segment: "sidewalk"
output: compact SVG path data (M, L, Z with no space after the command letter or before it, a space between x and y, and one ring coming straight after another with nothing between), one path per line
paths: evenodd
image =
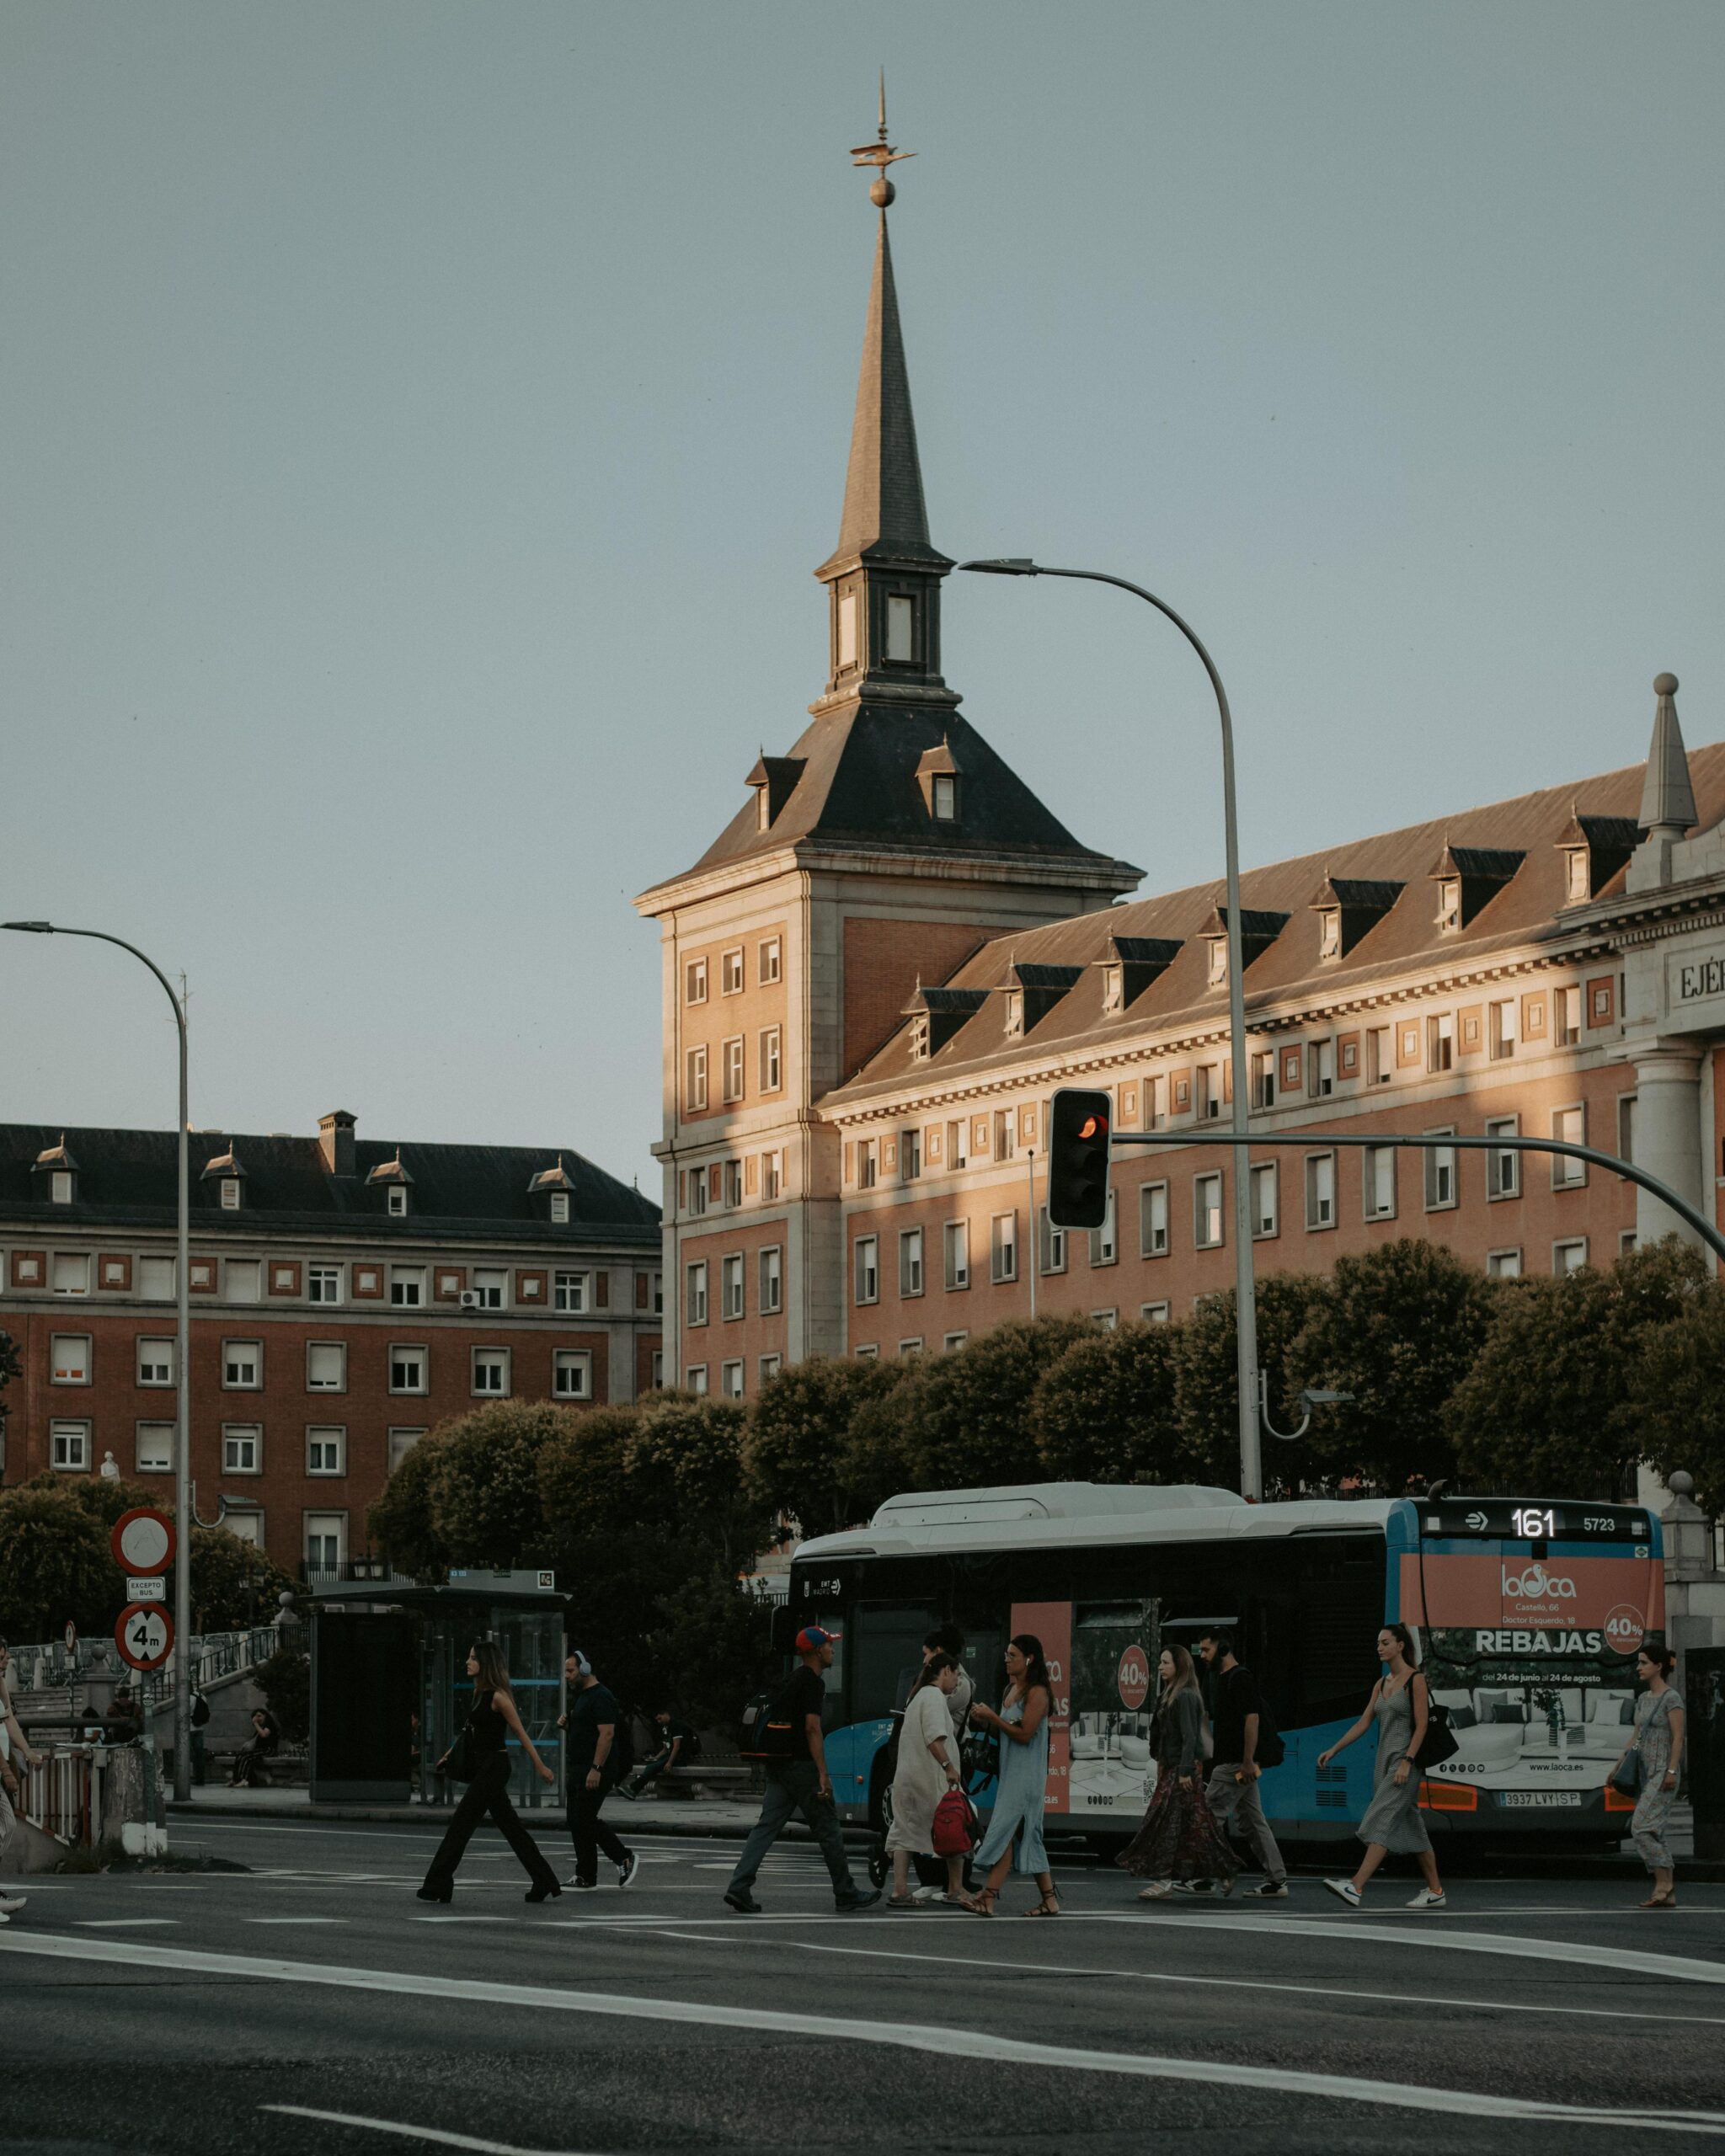
M230 1788L222 1784L195 1788L189 1802L168 1801L169 1819L193 1817L238 1818L287 1817L309 1820L443 1825L453 1816L455 1806L312 1803L307 1787ZM720 1838L744 1839L759 1813L759 1799L686 1798L640 1801L614 1800L606 1808L606 1818L631 1838L650 1835L708 1836ZM543 1816L561 1819L561 1807L522 1811L530 1827ZM792 1837L808 1835L799 1822L785 1830Z

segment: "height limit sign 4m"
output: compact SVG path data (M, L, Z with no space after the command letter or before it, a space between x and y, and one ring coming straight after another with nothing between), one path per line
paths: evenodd
M151 1508L138 1508L125 1513L112 1529L111 1549L116 1561L127 1574L130 1600L115 1625L115 1638L121 1657L134 1669L148 1673L165 1662L174 1644L174 1625L166 1605L166 1572L174 1561L176 1538L173 1520Z

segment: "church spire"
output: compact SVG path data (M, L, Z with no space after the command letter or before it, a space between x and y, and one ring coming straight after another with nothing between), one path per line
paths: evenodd
M880 212L838 544L814 574L830 586L831 663L827 694L846 695L894 684L900 689L941 690L938 642L939 580L953 565L930 542L886 214L897 193L887 168L916 153L900 152L888 140L883 76L877 141L852 151L854 163L874 170L869 198Z

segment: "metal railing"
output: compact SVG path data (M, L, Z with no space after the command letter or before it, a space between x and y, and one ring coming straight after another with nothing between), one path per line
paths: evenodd
M141 1675L115 1665L112 1641L102 1635L79 1640L70 1654L62 1641L15 1646L12 1647L12 1681L16 1689L35 1693L49 1692L88 1682L93 1675L129 1685L141 1698L152 1701L167 1697L171 1686L166 1668ZM282 1642L282 1632L272 1624L194 1636L190 1649L191 1684L195 1690L239 1673L269 1657Z

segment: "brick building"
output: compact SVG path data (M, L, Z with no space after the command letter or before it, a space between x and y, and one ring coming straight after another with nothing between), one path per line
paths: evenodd
M359 1141L352 1115L323 1116L318 1138L191 1134L191 1467L200 1516L212 1520L223 1497L227 1524L286 1566L337 1565L365 1544L365 1509L411 1444L435 1422L493 1399L627 1401L657 1381L660 1328L658 1214L652 1203L570 1150ZM21 1348L24 1374L6 1392L3 1481L14 1485L46 1469L76 1476L101 1472L104 1461L172 1497L174 1426L176 1144L173 1133L0 1126L0 1326Z
M1049 1094L1066 1082L1110 1088L1119 1129L1203 1129L1231 1103L1221 883L1126 903L1140 872L1081 846L963 717L941 670L940 588L953 563L930 543L884 208L881 213L838 547L823 565L830 673L798 740L747 772L745 804L699 861L636 901L662 925L665 1245L667 1369L694 1385L748 1396L782 1363L811 1353L934 1351L1029 1308L1033 1265L1039 1310L1090 1312L1102 1323L1178 1316L1233 1280L1231 1154L1204 1147L1118 1155L1113 1220L1087 1238L1049 1230L1039 1158ZM1725 1096L1725 744L1685 755L1670 675L1659 675L1649 758L1621 770L1247 872L1242 896L1253 1117L1270 1129L1567 1136L1634 1155L1696 1203L1717 1202ZM1410 1232L1441 1241L1499 1274L1608 1262L1632 1239L1668 1231L1674 1218L1621 1177L1533 1155L1330 1150L1321 1137L1248 1163L1258 1269L1313 1268Z

